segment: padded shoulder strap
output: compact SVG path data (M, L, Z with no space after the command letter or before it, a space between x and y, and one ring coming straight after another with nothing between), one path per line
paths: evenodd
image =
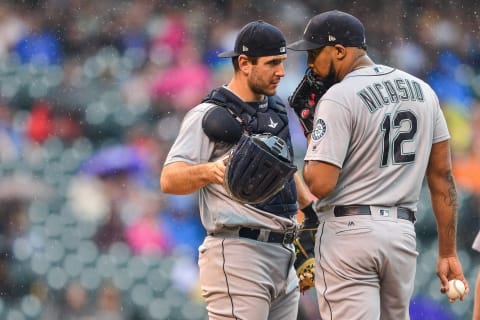
M227 102L227 98L219 92L219 89L221 88L217 88L213 90L203 98L201 102L204 103L208 102L210 103L214 103L218 105L225 105Z
M251 116L255 114L256 110L251 106L246 103L237 96L227 89L223 87L218 87L210 92L201 102L212 102L216 104L228 107L235 106L241 108L241 112L242 110ZM287 113L285 105L282 100L276 95L267 97L268 101L268 107L274 110L285 114Z
M205 97L201 102L211 102L224 107L233 108L236 113L240 113L241 111L245 112L250 115L255 115L256 110L227 89L223 87L218 87L210 92L210 94Z
M268 107L274 110L284 114L287 114L287 110L285 105L281 98L276 95L272 96L269 96L268 99Z
M245 131L246 129L246 125L250 122L256 111L254 108L243 101L234 94L227 89L223 87L218 87L210 92L201 102L210 102L218 105L225 108L236 117L237 121L241 124Z

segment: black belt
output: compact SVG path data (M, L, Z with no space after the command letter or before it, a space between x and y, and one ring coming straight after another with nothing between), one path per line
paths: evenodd
M267 239L259 239L260 233L260 229L246 228L240 228L239 232L239 236L245 238L253 239L254 240L275 243L292 244L294 240L296 235L296 231L292 230L284 233L282 232L276 232L270 231Z
M335 217L351 216L358 215L371 215L370 206L362 205L353 205L349 206L336 206L334 209L334 213ZM413 211L407 208L401 207L397 207L397 218L411 221L413 224L416 220L415 215ZM388 216L388 213L386 211L384 216ZM380 211L380 215L382 215L382 211ZM386 209L379 209L381 210L388 210Z

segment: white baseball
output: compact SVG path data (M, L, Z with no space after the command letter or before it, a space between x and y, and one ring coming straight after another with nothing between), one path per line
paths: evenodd
M447 296L451 299L457 299L462 297L465 293L465 287L463 282L459 280L455 279L449 281L449 289L447 292Z

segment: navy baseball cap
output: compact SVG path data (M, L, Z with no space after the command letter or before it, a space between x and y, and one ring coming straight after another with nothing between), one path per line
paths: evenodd
M262 20L258 20L249 23L240 30L235 42L234 50L220 53L218 56L223 58L228 57L235 57L243 54L252 57L270 56L286 54L286 41L282 32L276 27Z
M346 47L365 47L366 44L364 27L360 20L350 14L336 10L332 10L317 15L310 19L305 29L301 40L299 40L287 46L288 49L299 51L304 51L318 49L328 45L340 44Z

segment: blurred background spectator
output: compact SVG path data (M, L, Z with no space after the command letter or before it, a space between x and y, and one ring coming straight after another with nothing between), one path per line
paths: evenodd
M476 2L426 0L389 2L369 1L274 1L230 0L202 1L107 0L97 1L65 0L5 0L0 3L0 190L0 319L207 319L197 280L197 248L204 236L194 196L166 196L159 191L158 181L165 154L176 135L185 112L198 103L211 89L224 83L230 75L230 62L215 57L218 52L232 48L237 30L248 21L262 19L279 26L289 40L297 39L310 16L334 8L350 12L366 22L368 50L374 60L406 70L428 82L437 92L452 134L453 160L460 201L458 247L470 285L475 283L479 258L471 249L471 243L480 226L480 20ZM419 254L414 297L411 310L412 319L453 319L470 319L473 307L472 294L463 302L450 305L440 291L432 261L436 261L435 226L427 192L423 192L419 207L417 230ZM285 100L302 78L305 55L289 51L285 66L287 74L279 86L279 95ZM301 297L299 319L317 319L315 291L311 290ZM297 121L292 115L291 128L299 168L307 144Z
M82 285L79 281L73 280L66 284L61 296L59 296L57 300L48 302L50 302L44 309L41 317L45 320L78 320L92 318L94 313L92 309L87 290Z

